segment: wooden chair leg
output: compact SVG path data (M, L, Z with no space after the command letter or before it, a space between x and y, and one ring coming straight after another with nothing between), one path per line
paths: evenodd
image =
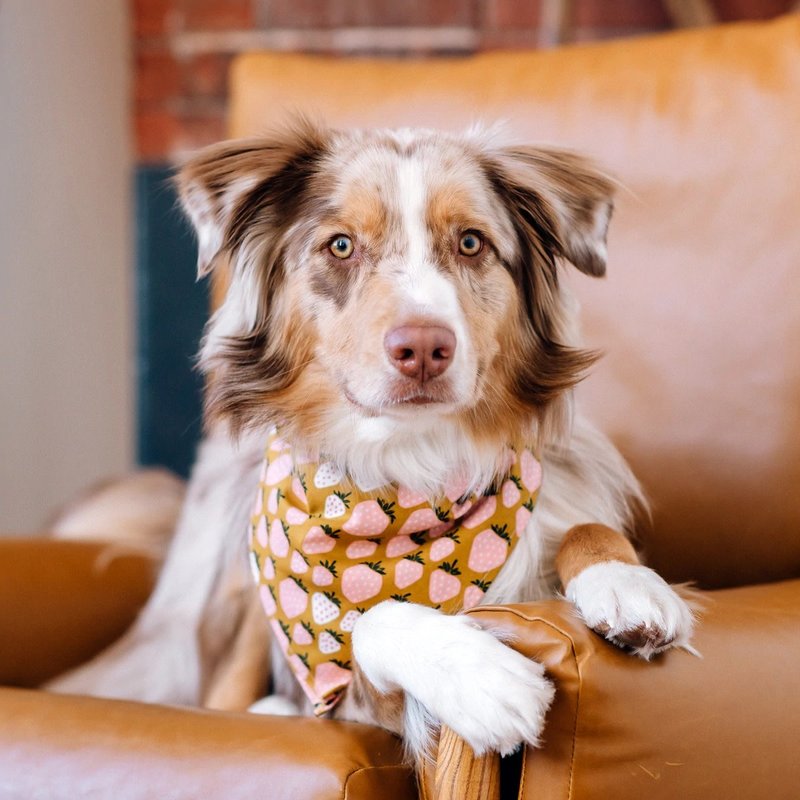
M467 743L449 728L443 727L440 735L437 758L434 769L432 790L425 793L430 796L426 800L500 800L500 758L498 754L492 753L477 757Z

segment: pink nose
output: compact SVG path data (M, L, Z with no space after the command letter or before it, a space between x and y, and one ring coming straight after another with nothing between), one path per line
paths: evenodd
M451 329L441 326L404 325L393 329L386 334L384 344L386 352L391 362L401 374L422 382L444 373L452 361L456 346L456 337Z

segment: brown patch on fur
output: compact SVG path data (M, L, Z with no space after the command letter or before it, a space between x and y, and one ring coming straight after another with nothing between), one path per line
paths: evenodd
M577 526L570 529L562 541L556 557L556 567L562 587L566 587L569 582L587 568L595 564L610 561L617 561L628 564L639 565L640 561L632 545L624 535L604 525L591 523Z
M348 718L359 718L363 714L365 719L369 719L375 724L387 729L398 735L402 735L405 700L403 692L399 690L392 691L386 694L379 692L365 676L357 663L354 663L352 680L347 688Z

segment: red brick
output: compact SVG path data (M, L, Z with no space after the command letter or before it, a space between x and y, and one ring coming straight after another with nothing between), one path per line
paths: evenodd
M182 116L179 135L176 137L171 155L175 155L177 152L195 150L226 138L226 116L224 110L220 110L203 113L191 113Z
M483 18L482 23L484 28L498 30L513 29L511 30L537 28L540 18L540 0L531 0L527 2L520 2L520 0L487 0L483 5Z
M767 19L789 11L793 5L792 0L714 0L712 3L721 21L729 21L747 19Z
M202 31L251 29L254 24L253 0L181 0L180 4L183 12L183 30Z
M644 28L649 29L666 27L670 24L664 3L660 0L574 0L573 23L576 28Z
M130 12L133 25L134 35L138 37L161 35L173 29L180 15L180 0L130 0Z
M135 57L134 100L138 105L145 104L159 103L169 98L176 96L181 92L182 86L180 66L169 53L145 52L140 47Z
M194 57L183 62L181 89L182 96L189 98L206 98L223 99L227 96L228 74L232 58L231 54L209 53Z
M162 109L141 110L136 113L134 121L137 160L148 162L166 161L173 150L181 130L181 123L175 113Z

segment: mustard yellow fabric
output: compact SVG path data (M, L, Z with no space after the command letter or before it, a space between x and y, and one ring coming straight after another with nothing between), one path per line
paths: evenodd
M362 492L341 476L332 463L296 463L292 446L275 435L270 438L251 520L251 562L264 610L293 672L319 715L334 707L351 678L351 633L358 616L382 600L420 603L451 613L477 605L507 559L530 518L541 481L541 468L531 450L508 451L508 473L497 490L465 497L465 486L454 480L435 503L401 485L376 492Z

